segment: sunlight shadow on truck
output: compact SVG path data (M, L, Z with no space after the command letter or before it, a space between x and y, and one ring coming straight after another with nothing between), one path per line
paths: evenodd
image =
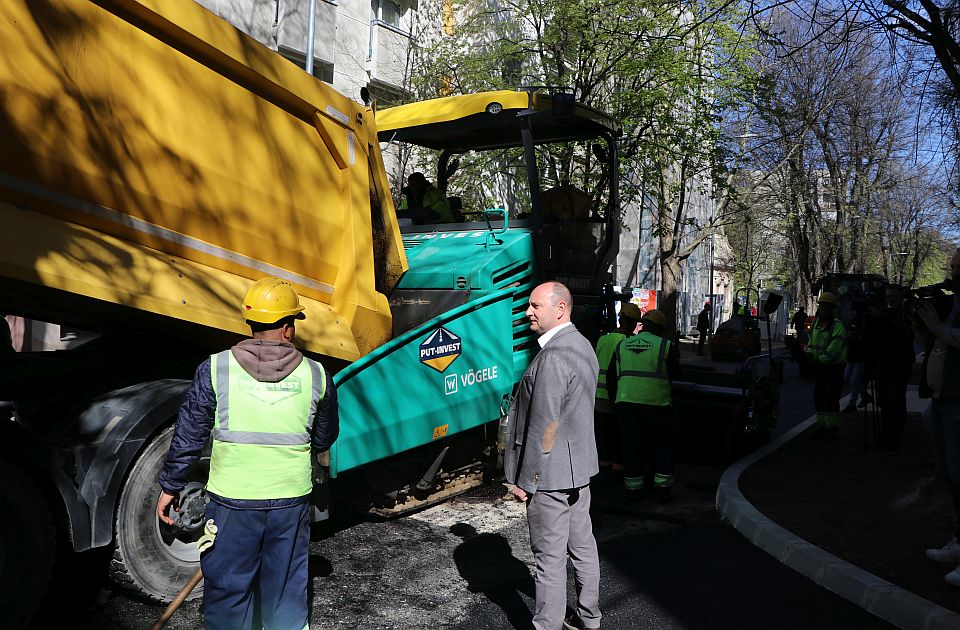
M51 231L76 233L75 223L94 232L76 241L46 233L50 254L30 252L48 271L31 275L22 255L14 264L23 267L17 277L73 292L76 283L49 283L49 267L61 267L60 276L97 276L91 297L243 334L245 330L235 313L245 280L267 274L290 277L307 300L316 301L298 336L310 352L350 360L380 344L390 334L386 298L375 298L374 275L381 290L397 277L401 254L398 244L381 246L380 273L367 273L373 266L372 227L347 218L346 204L359 195L370 196L372 170L359 158L351 178L333 164L311 119L331 97L336 109L351 111L348 100L326 88L207 11L170 8L170 16L149 15L141 5L130 15L71 3L31 3L3 31L0 46L12 62L0 71L0 129L8 145L0 158L3 196L20 207L68 222ZM234 55L226 55L173 26L163 32L149 20L168 18L188 23ZM355 135L342 134L342 153L366 157ZM167 291L168 304L145 304L143 295L154 299ZM287 92L263 77L283 78L293 89ZM198 322L194 306L207 313ZM150 33L131 27L150 25ZM380 233L399 239L389 228Z

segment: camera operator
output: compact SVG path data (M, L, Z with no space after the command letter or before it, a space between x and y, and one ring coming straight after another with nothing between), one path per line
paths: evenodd
M955 536L944 547L937 549L928 549L926 553L930 559L946 563L960 563L960 448L960 322L958 318L958 297L955 293L952 308L943 322L931 300L922 300L917 304L913 321L914 329L927 355L926 360L926 373L927 385L932 389L932 396L923 414L924 422L931 436L938 475L947 478L957 518ZM957 248L950 262L951 276L954 288L960 286L960 248ZM954 586L960 587L960 565L945 576L945 581Z
M885 290L885 299L886 307L880 312L880 326L882 330L882 337L874 346L881 349L877 354L877 385L881 415L881 430L877 445L879 450L894 451L898 448L904 429L906 418L906 393L915 360L914 347L914 335L910 324L905 317L903 308L905 293L904 287L897 285L888 285Z

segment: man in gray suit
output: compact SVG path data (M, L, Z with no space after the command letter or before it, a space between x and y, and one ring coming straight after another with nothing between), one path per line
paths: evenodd
M599 368L593 348L570 321L573 303L570 292L562 283L550 282L537 286L531 294L526 315L542 349L525 372L509 412L505 470L515 496L526 503L531 544L535 560L535 606L533 625L536 630L600 628L599 591L599 559L590 517L590 478L599 471L593 424L595 393ZM568 552L574 567L578 597L577 616L565 620L566 602L566 560Z

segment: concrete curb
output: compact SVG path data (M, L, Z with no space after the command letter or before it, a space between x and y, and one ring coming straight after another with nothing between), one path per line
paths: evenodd
M752 543L816 583L881 618L905 630L944 630L960 628L960 615L907 591L846 562L786 530L758 511L740 492L738 482L741 475L748 467L796 437L815 422L815 417L811 417L747 457L731 466L723 473L718 487L716 505L721 514Z

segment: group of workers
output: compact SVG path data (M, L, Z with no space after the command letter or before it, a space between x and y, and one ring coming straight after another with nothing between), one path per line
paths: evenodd
M329 373L294 347L296 324L305 314L293 285L279 278L263 278L251 286L240 308L253 336L225 351L212 355L199 366L182 405L159 482L158 518L171 526L190 472L212 439L204 547L200 562L205 581L203 611L206 628L307 628L309 506L318 454L329 449L339 434L337 394ZM571 323L572 297L564 285L554 282L538 286L531 295L527 316L542 348L521 380L509 417L505 471L515 496L526 503L532 548L537 566L534 628L599 628L599 563L589 515L590 479L603 467L622 473L624 489L632 493L651 491L662 501L672 497L675 435L670 384L680 371L679 347L664 336L666 318L656 309L643 312L632 302L621 307L618 329L599 338L594 351ZM911 323L930 353L926 372L933 397L924 418L934 439L939 472L949 481L958 518L958 537L926 554L934 560L960 563L960 389L960 311L957 299L944 320L930 304L919 303ZM835 314L837 299L831 292L820 295L806 353L816 367L817 438L833 439L838 430L843 367L847 357L847 332ZM567 556L573 557L578 586L577 616L564 619ZM893 397L905 398L906 376L884 386L880 405L906 412ZM955 284L960 285L960 248L951 262ZM960 566L946 576L948 582L960 587Z
M834 441L838 435L841 415L840 400L844 383L849 383L850 399L843 413L850 413L873 402L873 396L867 391L869 382L876 382L881 414L880 433L876 441L880 450L897 450L906 422L906 391L915 358L910 324L903 315L903 291L897 286L888 286L885 291L885 308L859 301L853 304L855 316L846 326L837 316L838 298L831 292L822 292L817 301L817 310L808 334L806 330L806 313L800 309L792 321L801 340L806 342L805 358L814 367L815 383L814 391L817 425L812 438Z
M920 397L929 399L923 414L923 422L931 440L937 478L945 482L949 488L955 514L955 534L943 547L926 549L928 559L954 566L943 578L952 586L960 587L960 438L960 291L960 249L956 249L950 262L951 278L946 284L954 288L954 296L938 305L932 300L912 298L911 304L904 301L909 292L898 286L886 286L886 308L865 307L863 321L850 322L853 329L859 326L864 330L848 330L836 316L837 297L829 292L819 295L816 317L811 326L806 354L815 367L816 439L835 439L839 429L841 391L846 362L867 362L877 385L881 423L877 446L881 450L895 451L904 431L906 416L906 392L915 361L915 341L925 353L919 388ZM857 337L866 349L861 357L848 354L848 339ZM851 397L857 388L851 383Z
M632 493L653 492L659 501L668 501L672 496L674 454L676 437L672 408L671 382L679 376L680 360L677 344L664 337L665 316L655 308L644 312L635 304L626 303L620 308L618 329L599 337L596 348L600 371L596 392L595 413L601 468L617 476L622 474L624 487Z

